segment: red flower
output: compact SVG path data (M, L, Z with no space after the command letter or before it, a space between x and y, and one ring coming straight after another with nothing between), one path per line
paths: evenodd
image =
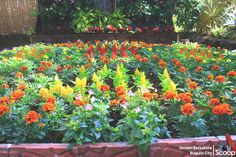
M232 77L236 76L236 72L234 71L229 71L227 74L227 76Z
M149 92L145 92L144 94L143 92L143 98L147 100L152 100L153 98L153 94Z
M56 71L58 72L62 72L62 70L63 70L61 65L58 65Z
M220 104L220 100L217 98L212 98L210 101L210 106L219 105Z
M71 56L66 56L66 60L69 61L71 58Z
M8 106L6 105L0 105L0 116L3 116L6 112L10 112L10 110Z
M166 91L163 95L163 99L164 98L168 100L172 100L171 99L177 98L177 97L176 93L170 91Z
M232 115L233 113L233 112L229 104L219 104L221 105L214 106L212 110L212 113L216 115L224 115L222 114Z
M209 97L212 97L213 95L211 91L204 91L206 92L202 92Z
M222 83L226 81L224 76L220 75L216 77L215 81L218 82Z
M179 70L180 70L180 72L184 73L188 70L183 66L181 66Z
M72 66L71 65L67 65L64 67L68 70L72 68Z
M190 81L189 84L189 88L192 89L197 89L198 87L198 83L194 82L195 81Z
M41 118L41 115L34 111L29 111L25 117L24 115L24 119L25 119L27 124L29 124L33 123L38 122L38 119Z
M178 100L179 98L182 102L187 103L191 103L193 101L191 97L191 93L189 92L185 92L187 93L180 93L178 96Z
M22 71L26 71L28 68L25 66L21 66L21 69Z
M158 65L159 65L163 68L167 67L166 66L166 62L164 60L160 60L158 63Z
M209 80L213 80L214 79L214 75L210 74L208 74L207 77Z
M145 63L149 62L148 61L148 58L144 57L143 59L142 57L142 62Z
M196 110L193 104L189 103L185 103L187 104L181 106L181 111L183 115L193 115L194 112L196 112Z
M119 103L119 100L115 99L110 101L110 105L115 106Z
M18 90L13 91L11 94L11 98L16 101L17 100L21 99L24 95L24 92L23 91L18 89Z
M199 66L195 69L196 72L200 72L204 69L200 66Z
M217 65L213 65L215 66L212 66L212 70L219 70L221 68Z
M158 55L154 54L152 58L155 60L158 60L159 56L158 58Z
M84 106L88 103L87 102L83 97L82 100L78 99L73 102L75 106Z
M141 60L141 55L137 54L135 57L136 60L139 61Z
M41 72L46 70L46 67L42 65L42 66L39 67L38 70L39 71Z
M53 103L49 102L48 102L44 104L42 108L44 110L42 111L49 112L53 112L55 109L55 105Z
M100 90L103 92L111 90L110 89L108 85L101 85Z
M49 97L46 99L46 102L50 103L49 102L54 104L56 100L55 99L54 97Z

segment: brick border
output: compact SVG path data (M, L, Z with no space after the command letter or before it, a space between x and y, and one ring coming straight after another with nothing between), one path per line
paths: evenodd
M115 143L108 143L88 144L80 146L76 146L70 150L66 150L68 144L59 144L55 143L41 144L35 144L31 143L27 144L21 144L17 145L13 144L0 144L0 157L142 157L142 156L138 149L133 145L120 142ZM214 146L218 147L219 145L226 144L225 136L212 136L210 137L187 138L171 139L164 139L160 140L156 143L150 145L149 153L148 157L190 157L189 151L185 150L179 150L180 146L184 147L193 146ZM232 137L235 142L236 140L236 135L230 137Z

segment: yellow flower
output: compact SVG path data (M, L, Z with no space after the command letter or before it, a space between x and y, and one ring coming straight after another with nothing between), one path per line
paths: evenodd
M135 71L135 75L140 75L140 72L137 68Z
M231 62L231 59L227 59L226 62Z
M170 79L168 72L168 71L165 67L164 71L164 75L165 79Z
M76 87L81 88L85 88L87 83L87 79L85 76L83 79L78 79L77 77L75 81Z
M140 85L141 86L146 86L147 81L146 78L145 73L143 72L141 72Z
M116 76L121 79L123 78L122 71L121 72L121 67L118 65L117 67Z
M68 85L65 87L61 88L61 93L59 93L63 96L61 97L67 98L68 96L73 94L74 92L73 88L72 88Z
M149 52L150 51L154 50L152 48L148 48Z
M46 88L41 88L39 91L40 96L44 98L45 99L49 98L51 96L50 91Z
M62 53L66 55L68 53L65 51Z
M96 83L96 89L98 89L99 90L102 85L103 84L99 81L97 82Z
M84 73L86 71L84 66L81 66L79 69L80 74L81 73Z
M94 82L98 82L99 80L99 78L96 74L95 72L92 77L92 81Z
M107 71L108 69L106 64L104 64L103 71Z
M176 90L176 85L172 80L169 85L169 91L174 92L175 94Z

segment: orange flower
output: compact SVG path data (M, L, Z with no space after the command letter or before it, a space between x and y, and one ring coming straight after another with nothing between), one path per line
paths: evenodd
M50 62L46 61L43 61L41 62L42 66L48 67L52 67L54 65Z
M3 88L8 89L9 87L10 86L6 83L5 82L2 86Z
M5 97L1 97L0 100L0 104L9 104L11 101L9 97L7 96L3 96Z
M18 89L21 90L25 90L27 88L27 84L25 82L21 82L18 86L17 90Z
M213 80L214 79L214 75L210 74L208 74L207 77L209 80Z
M198 56L195 57L196 62L200 62L198 63L202 62L202 59Z
M49 97L46 99L46 102L50 103L49 102L54 104L56 100L55 99L54 97Z
M112 99L110 103L112 106L116 106L119 102L119 100L115 99L113 101Z
M176 66L181 67L182 66L182 62L181 62L177 60L175 63Z
M151 57L155 60L159 60L157 59L159 58L157 54L155 54Z
M118 91L122 91L126 89L122 86L118 86L118 88L117 86L115 90Z
M87 102L86 100L82 98L82 100L78 99L73 102L75 106L84 106L88 103Z
M6 105L0 105L0 116L3 116L6 112L10 112L10 110L8 106Z
M72 68L72 66L71 65L67 65L64 67L68 70Z
M21 66L21 69L22 71L26 71L28 68L25 66Z
M191 103L193 101L191 97L191 93L189 92L185 92L187 93L181 93L178 95L178 99L183 102L186 103Z
M38 119L41 118L41 115L34 111L29 111L25 117L24 115L24 118L27 124L29 124L33 123L38 122Z
M144 57L143 59L142 57L142 62L145 63L149 62L148 61L148 58Z
M195 81L190 81L189 84L189 88L192 89L197 89L198 87L198 83L194 82Z
M117 95L121 98L125 98L126 96L126 91L124 90L119 90L118 92L117 90Z
M56 71L58 72L62 72L63 69L61 65L58 65Z
M219 105L220 104L220 100L217 98L213 98L211 99L210 100L210 106Z
M153 97L152 93L148 92L144 92L143 94L143 98L147 100L152 100L153 98Z
M109 86L104 84L105 85L101 85L100 89L102 92L109 91L110 87L109 89Z
M168 99L166 100L170 100L173 99L177 97L176 93L175 93L171 91L167 91L163 94L163 98Z
M232 115L233 114L233 110L231 108L229 104L219 104L221 105L214 106L212 110L212 113L216 115L224 115L222 114Z
M44 110L42 111L49 112L53 112L55 109L55 105L53 103L49 102L48 102L44 104L42 108Z
M69 61L71 58L71 56L66 56L66 60Z
M188 70L183 66L181 66L179 70L180 70L180 72L184 73Z
M187 104L181 106L181 111L183 115L193 115L194 112L196 112L196 110L193 104L189 103L185 103Z
M204 91L206 92L202 92L209 97L212 97L213 95L214 94L210 91Z
M236 76L236 72L234 71L229 71L227 74L227 76L232 77Z
M199 66L195 69L196 72L200 72L204 69L200 66Z
M88 58L89 56L88 52L87 54L86 52L83 56L85 57L83 58Z
M42 66L39 67L38 70L39 71L41 72L46 70L46 67L42 65Z
M136 60L139 61L141 60L141 55L137 54L135 57Z
M18 89L14 91L11 93L11 98L16 101L17 100L21 99L24 95L24 92L21 90Z
M16 75L17 78L22 78L23 77L23 73L19 72L17 72Z
M234 89L233 88L232 93L236 95L236 89Z
M158 65L159 65L163 68L167 67L166 66L166 62L164 60L160 60L158 63Z
M215 66L212 66L212 70L219 70L221 68L217 65L213 65Z
M91 66L91 64L89 63L85 65L85 68L90 68Z
M218 82L222 83L226 81L224 76L220 75L216 77L215 81Z
M41 122L39 123L39 127L43 127L45 124Z

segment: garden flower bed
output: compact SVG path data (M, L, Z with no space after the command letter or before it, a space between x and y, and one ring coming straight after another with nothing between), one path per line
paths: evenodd
M0 73L0 114L1 132L0 143L20 143L65 142L70 143L68 148L72 148L76 144L107 142L126 142L134 144L146 155L149 144L163 138L180 137L216 136L228 133L236 133L235 113L236 89L235 79L236 77L235 52L224 49L207 47L203 45L193 44L174 44L170 45L156 44L150 44L142 42L102 42L98 41L94 43L85 43L81 42L56 44L37 44L29 46L19 47L1 52Z

